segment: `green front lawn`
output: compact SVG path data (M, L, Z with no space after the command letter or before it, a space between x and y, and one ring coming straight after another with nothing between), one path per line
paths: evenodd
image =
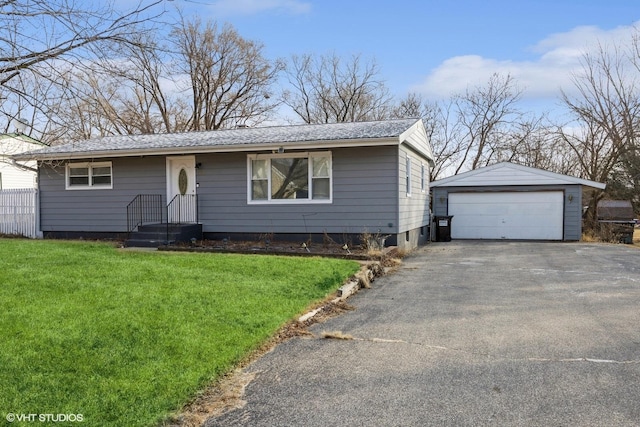
M0 421L8 414L82 414L84 426L147 426L156 424L190 400L198 391L224 373L267 339L281 326L311 303L331 293L359 267L355 262L317 258L293 258L257 255L206 254L120 251L109 245L96 243L0 239ZM12 425L33 425L29 421Z

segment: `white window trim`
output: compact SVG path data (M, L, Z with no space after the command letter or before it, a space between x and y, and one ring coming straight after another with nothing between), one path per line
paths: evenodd
M79 162L77 163L67 163L65 170L65 190L92 190L113 189L113 171L112 162ZM70 168L89 168L89 180L88 185L70 185ZM102 167L109 167L111 172L110 184L107 185L103 184L92 185L93 168L99 168Z
M249 154L247 157L247 203L255 205L279 205L302 204L329 204L333 202L333 164L331 151L324 151L322 152L303 152L276 154ZM271 199L271 162L269 161L267 178L268 184L268 200L252 200L252 160L269 160L275 158L309 158L308 167L309 196L311 197L313 190L313 162L310 160L315 157L329 157L329 199Z
M421 192L424 193L426 192L427 182L427 176L426 178L427 172L427 167L424 162L421 162Z
M407 197L411 197L412 193L412 163L411 158L407 153L405 165L406 170L405 172L406 192Z

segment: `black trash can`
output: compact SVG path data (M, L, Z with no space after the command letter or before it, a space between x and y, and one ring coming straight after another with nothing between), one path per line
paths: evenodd
M434 219L436 227L436 242L451 242L451 221L454 216L435 216Z

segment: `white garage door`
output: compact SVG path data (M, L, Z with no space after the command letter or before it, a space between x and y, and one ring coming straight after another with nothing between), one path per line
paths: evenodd
M456 239L514 239L537 240L563 240L563 191L549 191L547 192L499 192L469 193L449 193L449 215L453 215L451 226L451 238Z

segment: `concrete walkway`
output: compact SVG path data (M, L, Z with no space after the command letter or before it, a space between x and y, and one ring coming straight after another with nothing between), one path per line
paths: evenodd
M298 338L286 342L245 369L256 376L245 391L246 406L205 422L206 426L542 426L640 426L640 250L628 246L572 243L492 242L455 242L430 244L407 258L399 271L377 280L371 290L363 290L348 301L357 309L311 328L316 338ZM322 331L339 332L352 338L347 340L321 338Z

